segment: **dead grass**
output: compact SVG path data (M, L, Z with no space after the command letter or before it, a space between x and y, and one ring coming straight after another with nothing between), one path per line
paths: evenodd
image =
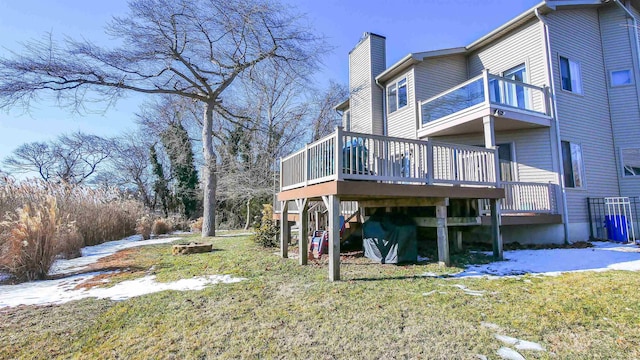
M60 255L70 258L79 255L81 247L118 239L134 234L136 222L144 213L142 205L135 201L126 199L119 193L63 184L52 184L34 180L18 182L8 179L0 185L0 263L0 270L6 269L19 280L41 278L45 276L54 257Z
M86 300L48 307L28 307L0 310L0 358L221 358L295 358L322 359L345 358L385 358L473 359L478 353L497 359L496 351L503 345L493 336L497 333L540 343L547 351L520 351L528 359L630 359L640 357L640 336L636 330L640 320L640 304L637 300L640 276L631 272L578 273L552 277L527 276L494 280L438 278L423 277L426 272L449 273L457 268L443 269L434 264L400 266L372 264L362 257L348 256L342 269L344 281L333 283L326 281L328 269L322 260L305 267L298 266L296 260L277 258L271 249L262 249L245 237L211 238L216 252L177 257L171 255L170 244L131 249L102 260L101 267L135 269L134 273L116 273L111 279L111 283L153 272L161 282L210 274L229 274L249 278L241 283L212 286L202 291L157 293L124 301ZM497 331L480 325L481 321L496 324L502 329ZM471 296L457 285L480 292L482 296Z

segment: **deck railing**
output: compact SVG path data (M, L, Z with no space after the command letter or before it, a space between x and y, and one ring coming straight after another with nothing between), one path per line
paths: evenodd
M359 133L347 132L338 127L335 132L313 143L307 145L301 150L281 159L281 190L287 190L333 180L364 180L393 183L439 184L473 185L496 186L496 168L497 150L478 147L430 141L415 140Z
M541 87L499 76L490 74L485 70L482 74L431 98L420 102L421 121L423 125L475 107L481 107L493 105L546 115L549 115L548 92L547 87Z
M550 183L501 182L501 186L505 189L505 197L503 200L501 209L502 213L507 214L531 213L542 214L558 214L558 210L556 202L556 193L557 185ZM489 202L486 200L479 200L482 215L487 215L489 211Z

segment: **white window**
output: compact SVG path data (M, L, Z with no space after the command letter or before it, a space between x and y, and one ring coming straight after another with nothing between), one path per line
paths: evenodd
M564 175L564 181L565 187L576 188L581 188L585 186L584 180L583 161L581 146L580 144L565 141L561 141Z
M505 82L505 104L511 106L526 109L528 108L528 89L523 86L512 83ZM503 73L503 76L508 79L514 80L520 82L525 83L527 79L526 66L522 64Z
M560 59L560 67L561 81L562 89L568 91L573 92L578 94L582 94L581 68L579 63L569 59L561 56Z
M390 85L387 90L387 97L388 101L387 103L388 109L388 113L391 113L404 107L408 104L407 79L403 78L396 83Z
M611 86L618 86L629 85L633 83L632 77L631 70L627 69L625 70L620 70L612 71L610 72L610 76Z
M621 152L623 168L623 175L626 177L636 176L640 176L640 148L628 148L626 149L622 149Z

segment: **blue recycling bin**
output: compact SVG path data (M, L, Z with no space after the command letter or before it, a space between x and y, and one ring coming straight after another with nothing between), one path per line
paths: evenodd
M628 230L626 217L623 215L605 215L605 225L607 232L607 238L610 240L620 242L627 242L628 238Z

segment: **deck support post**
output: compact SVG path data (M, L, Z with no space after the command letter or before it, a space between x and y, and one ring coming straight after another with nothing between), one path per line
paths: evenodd
M299 265L307 265L308 259L308 229L309 225L308 212L308 198L295 200L299 211L299 236L298 234L299 242Z
M462 246L462 231L457 230L456 232L455 230L456 250L458 251L462 251L463 247Z
M444 201L436 206L437 234L438 255L438 259L439 265L444 266L450 266L449 242L448 241L447 215L448 199L444 199Z
M491 149L492 149L496 146L494 124L494 116L485 116L483 118L485 147Z
M280 254L282 258L288 258L288 245L290 241L290 230L288 222L288 201L281 201L281 207L282 209L280 223Z
M499 260L503 260L503 245L500 227L501 225L501 218L500 199L490 199L491 223L491 229L493 248L493 256Z
M323 196L323 201L326 197L326 202L328 203L329 217L329 281L336 281L340 280L340 200L339 196L333 195L328 196Z

